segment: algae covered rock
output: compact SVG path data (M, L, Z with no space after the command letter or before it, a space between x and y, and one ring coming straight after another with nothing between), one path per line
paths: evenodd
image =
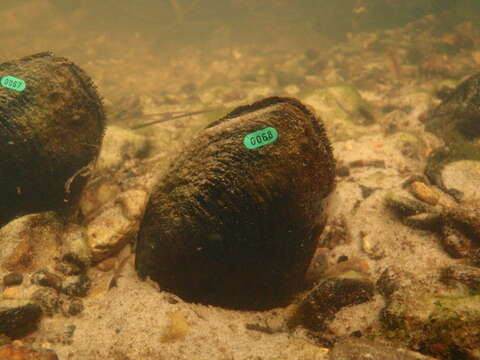
M375 109L368 102L364 100L359 92L353 87L342 85L319 89L310 94L303 99L305 103L312 106L329 128L332 139L339 141L366 135L372 131L367 126L376 123Z
M348 271L338 276L328 278L316 285L298 304L293 306L292 314L289 320L289 327L300 325L313 331L324 331L329 323L342 308L367 302L373 298L374 290L374 285L367 277L360 273L353 271Z
M471 295L469 291L463 294L457 292L442 296L435 294L433 286L409 274L390 267L384 271L377 283L379 289L386 298L387 305L382 312L381 319L385 327L385 335L390 339L403 343L410 348L418 349L423 353L435 356L444 359L473 359L475 353L480 347L480 295ZM453 269L442 275L444 279L446 277L459 276L458 270Z
M439 105L433 110L426 125L426 130L432 132L444 141L446 146L436 149L430 156L427 167L425 171L427 175L441 187L446 188L442 180L440 172L446 164L459 160L471 160L480 161L480 73L470 77L462 83Z
M0 225L19 215L46 210L62 210L77 197L85 179L79 175L70 185L66 187L67 180L97 157L103 134L105 117L101 101L91 80L83 70L67 59L45 52L0 64L0 134L2 139L0 146Z
M317 239L324 227L326 202L334 186L334 161L330 145L320 120L296 99L272 97L237 109L210 125L197 136L171 164L166 174L158 183L150 199L139 231L136 252L136 269L142 278L149 277L159 283L161 289L174 292L188 301L194 301L234 308L260 309L286 305L296 291L301 288L306 270L315 250Z

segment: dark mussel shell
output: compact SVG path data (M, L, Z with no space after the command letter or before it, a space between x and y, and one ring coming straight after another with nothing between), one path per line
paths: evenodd
M318 237L324 228L326 202L334 186L334 174L335 164L330 145L321 121L300 102L292 98L271 97L247 106L240 107L204 129L171 164L165 176L161 178L152 195L139 231L136 252L136 269L142 278L149 277L158 283L162 289L175 293L186 300L240 309L264 309L286 305L302 286L305 272L315 250ZM266 145L249 150L244 143L246 136L266 128L275 128L279 138Z
M72 185L70 194L66 189L66 182L77 172L92 161L98 154L104 132L105 118L102 103L91 80L84 71L67 59L45 52L0 64L0 78L11 77L22 80L25 85L23 90L1 86L0 91L0 225L9 221L16 216L39 211L65 209L78 194L85 180L80 177Z

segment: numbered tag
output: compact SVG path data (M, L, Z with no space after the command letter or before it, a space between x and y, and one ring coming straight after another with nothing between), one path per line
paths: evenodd
M261 147L266 145L272 143L278 139L278 132L273 127L268 127L250 134L246 135L243 142L245 146L249 149L253 149Z
M10 76L3 76L0 81L1 86L5 87L6 88L21 92L22 91L26 88L26 84L24 80Z

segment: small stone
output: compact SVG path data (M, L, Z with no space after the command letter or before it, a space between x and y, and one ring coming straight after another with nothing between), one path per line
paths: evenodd
M0 346L0 359L5 360L58 360L58 358L54 351L49 349L35 349L24 346L12 345L6 345Z
M416 215L422 213L428 212L427 206L423 203L419 201L409 198L405 196L393 193L389 193L384 197L384 202L387 207L393 210L401 217Z
M417 182L421 182L426 184L428 181L425 175L424 174L420 174L414 173L415 174L411 174L407 179L402 182L402 188L406 188L410 187L412 183Z
M110 180L105 181L88 186L84 193L79 201L79 206L82 214L84 218L88 220L95 216L99 211L106 203L114 198L121 191L121 187L116 181Z
M87 230L82 226L75 224L68 224L65 229L62 239L62 250L63 258L70 262L75 264L79 263L87 267L91 262L92 256L90 248L88 244L87 235Z
M324 248L318 248L314 254L314 255L305 275L305 283L308 288L314 285L314 283L318 281L324 273L327 267L328 261L327 255L328 249Z
M41 288L34 292L31 299L41 307L43 311L46 315L51 316L58 312L61 304L61 300L57 292L50 288Z
M336 168L336 176L343 177L348 177L350 174L350 170L348 166L343 165Z
M42 257L55 255L59 237L62 229L62 225L55 216L54 212L44 212L46 213L32 214L23 216L12 221L0 229L0 265L6 270L12 272L32 272L40 267Z
M458 161L454 161L447 164L441 169L439 177L444 187L450 191L458 192L462 194L462 199L480 199L480 161L476 160L460 160Z
M344 307L363 303L370 300L373 296L374 286L372 282L361 275L352 272L347 275L351 278L346 277L342 278L330 278L315 286L300 302L288 322L290 327L301 325L313 331L321 331L325 329L328 322L332 320L337 312Z
M365 199L369 197L370 195L374 193L374 191L378 189L379 188L376 188L365 186L361 184L359 184L359 185L361 192L362 198Z
M423 201L431 205L436 205L438 202L439 198L439 194L434 191L424 183L423 182L415 181L410 186L410 190L414 196L418 199Z
M59 262L55 265L55 269L56 271L65 275L79 275L85 271L85 265L81 264L77 262L72 258L68 257L65 257L63 261Z
M20 285L23 281L23 273L13 272L4 276L3 281L3 282L6 287Z
M381 259L385 256L385 252L384 251L380 246L378 242L374 241L370 235L366 234L362 236L361 240L362 250L372 259L377 260Z
M182 339L187 335L190 330L190 326L182 313L177 311L169 312L166 313L170 320L170 323L168 327L165 332L164 332L160 341L163 343L168 343L176 341Z
M84 310L84 306L82 301L80 299L76 298L72 298L66 305L64 309L64 313L69 316L75 316L79 314Z
M116 262L116 258L112 257L111 257L102 261L96 265L96 268L101 271L104 272L108 272L114 269L115 267Z
M318 245L320 247L331 249L335 248L337 246L350 243L351 241L351 236L349 231L348 224L344 216L341 215L337 217L332 219L325 227L324 231L321 236L319 240Z
M324 277L336 277L340 276L345 273L352 271L366 275L368 275L369 271L369 267L368 263L365 259L357 258L353 258L341 262L337 262L337 263L327 268L325 272Z
M443 219L440 213L422 213L420 214L414 215L404 218L403 223L411 227L427 230L434 231L440 231L443 224Z
M19 293L18 287L7 287L3 292L3 296L4 298L8 298L13 299L18 297Z
M296 85L295 84L291 84L284 87L285 94L286 93L291 96L295 96L296 95L300 92L300 88Z
M118 168L124 163L125 159L141 158L148 153L149 145L145 136L139 134L132 130L115 126L107 126L96 166L98 171L103 172L111 171Z
M32 283L39 285L53 288L57 290L61 288L62 284L62 279L61 277L50 272L46 270L39 270L32 275Z
M464 285L474 294L480 293L480 270L479 268L466 265L453 265L442 270L441 279L444 283L449 284L460 283Z
M39 320L42 313L41 307L37 304L29 300L0 300L0 334L3 334L11 338L20 338L30 333L36 329Z
M480 248L476 249L475 249L470 256L470 257L472 264L478 267L480 267Z
M474 240L480 238L480 200L467 200L457 205L448 207L446 209L446 215L447 219L451 222L451 225L455 227Z
M9 344L11 343L11 339L5 335L1 334L0 335L0 346L7 345L5 344Z
M441 236L441 242L444 249L454 258L463 258L468 257L473 250L473 242L460 231L453 227L449 226L444 226Z
M77 276L71 276L66 278L60 291L68 295L74 296L78 296L82 297L86 296L91 286L91 279L85 274Z
M69 338L73 337L74 333L76 329L76 325L71 324L66 327L65 334L66 337Z
M141 216L142 216L148 201L148 193L143 189L131 189L122 193L116 198L116 202L121 205L122 205L124 214L128 219L136 221L136 220L140 220Z
M388 298L396 291L400 288L400 282L403 276L403 274L399 268L395 266L389 266L384 270L379 278L376 283L376 286L379 291L384 297Z
M140 219L134 216L140 214L139 208L140 204L134 205L130 195L135 195L131 192L122 197L122 201L117 203L113 206L103 211L88 224L87 231L88 244L91 250L93 259L96 261L102 260L121 250L136 233L138 229ZM145 197L145 193L140 193L141 199L137 200L143 204L141 206L145 206L147 198Z

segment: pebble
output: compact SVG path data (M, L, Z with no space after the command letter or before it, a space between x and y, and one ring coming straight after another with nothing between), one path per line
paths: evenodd
M82 301L80 299L76 298L72 298L69 302L67 302L65 307L64 308L64 314L68 316L75 316L79 314L84 310L84 306Z
M148 200L148 195L146 191L142 189L131 189L124 192L118 196L112 206L105 209L87 225L87 232L88 246L90 247L92 255L94 261L100 261L112 255L120 250L137 233L140 220Z
M286 86L285 86L283 90L290 96L294 96L300 93L300 89L297 85L291 84Z
M61 290L64 293L68 295L82 297L86 296L91 286L91 281L89 277L85 274L80 275L67 277L63 283Z
M17 297L19 293L19 291L17 287L7 287L3 292L3 297L12 299Z
M373 298L374 290L374 284L363 275L352 271L344 274L340 277L327 279L316 286L296 305L288 322L289 327L293 327L300 325L308 329L315 331L321 331L325 330L326 326L343 307L360 304L368 301Z
M402 217L416 215L422 213L429 212L426 204L417 200L395 193L389 193L384 197L384 202L387 207L395 211L398 215Z
M116 262L116 258L112 257L110 257L98 263L96 266L97 269L103 272L108 272L114 269L115 267Z
M327 267L328 263L328 249L324 248L318 248L315 252L311 262L310 263L305 275L305 283L307 287L310 287L321 278L325 271Z
M442 230L441 237L441 242L444 249L451 257L456 258L464 258L469 257L474 247L472 240L465 236L462 232L455 228L450 226L444 226Z
M443 220L440 213L423 213L421 214L409 216L403 219L404 224L412 227L426 230L435 231L440 231L443 224Z
M378 242L373 240L371 236L367 234L366 234L362 236L361 240L362 250L372 259L377 260L382 259L385 255L385 254L384 250L380 247Z
M446 164L442 169L440 175L443 184L447 189L456 191L462 194L462 199L480 199L480 161L468 160L460 160L462 161L457 161Z
M23 273L13 272L4 276L3 281L3 282L6 287L19 285L22 284L23 280Z
M92 258L91 250L88 244L87 237L87 230L83 226L76 224L68 224L65 228L62 238L62 255L63 259L67 260L75 264L81 264L84 266L90 265Z
M480 199L476 200L467 200L457 205L446 208L445 214L450 224L467 235L473 239L480 239Z
M36 349L25 346L20 346L12 344L0 346L0 359L3 360L57 360L59 359L53 350L45 349Z
M439 194L437 193L423 182L415 181L410 185L410 190L414 196L418 199L423 201L431 205L436 205L438 202L439 198Z
M46 315L51 316L58 312L61 304L61 300L57 291L51 288L40 288L32 294L31 299L41 307L43 311Z
M61 277L50 272L46 270L39 270L32 275L32 283L35 284L42 286L49 287L59 290L62 286L62 279Z
M466 265L455 265L446 268L442 270L441 281L447 284L454 284L459 283L464 285L472 291L472 292L477 294L480 293L480 268Z

